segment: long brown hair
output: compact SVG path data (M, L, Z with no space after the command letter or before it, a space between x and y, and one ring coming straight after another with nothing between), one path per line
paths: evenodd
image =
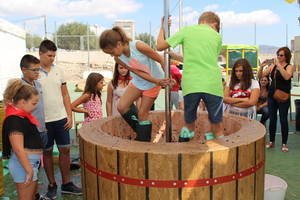
M247 90L251 85L252 79L254 78L251 65L250 64L247 59L245 59L243 58L236 61L232 69L231 77L229 87L230 85L230 90L234 90L235 84L236 86L239 82L242 90ZM236 68L242 66L243 68L243 74L241 80L238 79L235 72Z
M101 95L101 92L97 89L97 85L99 81L100 81L105 77L99 73L97 73L93 72L92 74L91 72L87 78L83 94L87 93L92 95L90 96L92 96L94 100L96 96L97 95L100 99Z
M33 87L27 84L25 84L19 79L13 79L9 80L6 88L3 95L4 100L4 104L12 103L17 104L18 102L19 101L23 99L27 101L28 100L34 95L38 95L38 91Z
M122 42L122 44L129 44L129 43L131 40L120 27L116 26L111 29L106 30L100 35L99 44L99 45L101 49L110 48L114 48L117 46L117 42Z
M278 55L280 51L283 51L285 56L285 60L287 64L290 64L291 57L292 57L290 49L287 47L282 47L278 49L276 53Z
M114 69L113 78L111 82L114 88L116 88L118 85L118 79L120 75L118 68L118 65L120 64L116 63L115 64ZM125 82L127 86L130 80L130 74L129 69L126 75L125 76L126 81L125 79Z

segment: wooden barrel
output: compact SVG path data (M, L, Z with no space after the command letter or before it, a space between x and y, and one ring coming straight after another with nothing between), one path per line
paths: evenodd
M153 124L152 135L152 142L147 143L134 141L135 134L120 116L111 117L85 125L79 130L80 138L80 154L83 167L82 172L82 183L84 191L84 199L103 200L197 200L263 200L264 194L265 129L259 122L245 118L228 114L224 116L225 137L209 141L202 145L199 141L199 135L211 131L206 112L199 113L196 123L196 130L197 136L191 141L187 143L177 143L179 131L183 125L183 113L179 111L172 113L173 133L173 143L164 143L165 139L163 134L165 125L164 112L155 111L150 114L150 120Z
M0 103L0 150L2 154L2 126L4 118L4 107L2 103ZM4 193L4 184L3 169L2 156L1 154L0 161L0 195L1 197Z

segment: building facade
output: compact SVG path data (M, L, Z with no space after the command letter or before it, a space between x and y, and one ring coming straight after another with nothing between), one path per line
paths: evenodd
M118 20L112 25L114 26L118 26L120 27L125 31L126 35L132 39L135 39L135 21L129 20Z

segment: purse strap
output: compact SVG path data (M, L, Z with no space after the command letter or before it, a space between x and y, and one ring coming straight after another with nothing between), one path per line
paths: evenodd
M275 91L277 88L276 84L277 86L276 82L276 78L277 68L276 70L277 66L275 64L274 68L275 72L274 73L274 78L273 76L274 80L275 84L274 83L275 89L274 87Z

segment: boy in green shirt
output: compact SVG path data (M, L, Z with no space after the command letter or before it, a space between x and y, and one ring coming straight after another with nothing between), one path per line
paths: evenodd
M223 92L221 72L216 61L221 50L222 40L219 33L220 21L219 17L214 12L204 12L200 17L198 21L198 25L188 26L183 28L166 40L164 38L164 28L161 27L157 42L157 50L161 51L170 47L174 48L179 44L183 44L183 60L184 66L182 82L182 87L184 98L184 113L185 125L181 131L179 141L184 143L194 136L195 125L195 121L197 118L197 109L201 99L204 101L207 108L209 119L211 123L212 131L215 134L209 133L205 134L207 140L214 139L214 134L217 137L223 137L223 128L222 124L223 112Z

